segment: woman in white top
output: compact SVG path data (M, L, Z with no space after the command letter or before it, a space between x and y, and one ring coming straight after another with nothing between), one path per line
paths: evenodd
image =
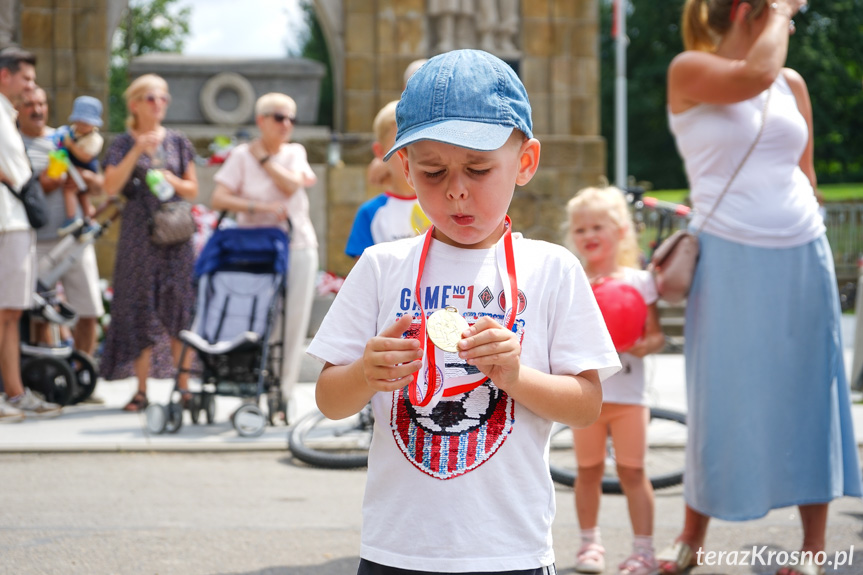
M861 496L861 483L842 356L837 287L831 252L815 195L816 180L813 161L812 110L805 82L799 74L784 67L793 17L806 2L800 0L687 0L683 16L684 51L672 61L667 75L669 124L686 167L696 214L692 225L697 228L715 207L700 235L701 255L686 310L686 359L689 436L685 477L686 523L675 543L657 556L664 573L678 573L695 563L697 550L703 545L710 516L732 521L759 518L773 508L798 505L803 527L802 553L791 553L789 564L779 568L781 574L822 574L818 553L824 551L828 501L843 495ZM736 177L732 178L762 128L762 135ZM730 180L728 192L717 202Z
M299 377L299 369L313 302L315 281L318 268L317 238L310 218L309 201L306 189L316 183L317 179L308 162L305 148L301 144L290 142L296 117L296 103L289 96L278 93L268 93L258 98L255 111L260 137L247 144L243 144L234 149L215 176L216 185L212 199L212 207L217 210L226 210L236 213L239 225L251 227L287 226L289 220L291 229L290 259L285 310L286 325L281 380L283 397L289 399L294 385Z

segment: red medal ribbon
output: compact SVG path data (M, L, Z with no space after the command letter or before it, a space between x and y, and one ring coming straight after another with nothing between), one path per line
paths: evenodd
M426 323L426 314L422 306L421 289L421 281L427 256L430 248L434 227L431 227L426 233L419 261L415 291L415 298L420 311L420 329L418 338L424 352L423 356L429 372L428 384L424 393L419 389L418 383L420 371L413 373L413 380L409 387L409 398L412 404L419 407L427 406L444 385L442 372L440 382L437 375L436 361L429 362L426 356L425 350L430 350L434 359L437 349L427 334ZM505 273L509 283L509 309L505 311L506 328L511 331L518 311L518 290L511 230L512 226L510 218L505 216L505 231L503 236L505 257ZM470 391L478 386L487 378L482 373L478 378L463 382L459 382L452 386L443 389L442 396L449 397Z

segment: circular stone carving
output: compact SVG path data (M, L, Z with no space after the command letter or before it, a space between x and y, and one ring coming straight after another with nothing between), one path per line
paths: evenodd
M216 75L206 81L199 95L199 103L204 117L210 122L216 124L244 124L252 117L256 98L254 89L248 80L236 73L224 72ZM238 98L238 103L235 109L227 110L220 108L217 102L218 96L223 90L229 90L235 92Z

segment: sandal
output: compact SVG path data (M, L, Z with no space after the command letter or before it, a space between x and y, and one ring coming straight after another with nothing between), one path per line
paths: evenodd
M658 563L652 553L648 551L641 550L635 552L618 566L618 575L654 575L658 573Z
M656 561L659 566L659 573L666 575L678 575L687 571L696 565L695 557L690 545L680 540L674 542L671 546L664 549L656 556Z
M576 571L580 573L595 574L601 573L605 568L604 556L605 550L603 546L596 543L584 543L578 551L576 557Z
M149 403L146 396L145 392L138 391L127 404L123 407L123 411L133 412L137 412L142 411L147 408Z
M812 560L808 559L804 562L789 566L784 566L777 570L776 575L824 575L825 571L824 567L820 565L816 565Z

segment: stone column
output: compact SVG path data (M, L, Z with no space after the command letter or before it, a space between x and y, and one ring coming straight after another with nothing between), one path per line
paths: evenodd
M80 95L92 95L106 102L108 90L108 69L111 43L118 13L127 5L126 0L55 0L50 4L37 0L20 0L20 45L37 54L37 81L51 97L52 103L50 122L53 126L64 122L70 113L74 98Z
M0 0L0 49L16 43L17 42L16 33L18 21L17 11L18 5L17 0Z

